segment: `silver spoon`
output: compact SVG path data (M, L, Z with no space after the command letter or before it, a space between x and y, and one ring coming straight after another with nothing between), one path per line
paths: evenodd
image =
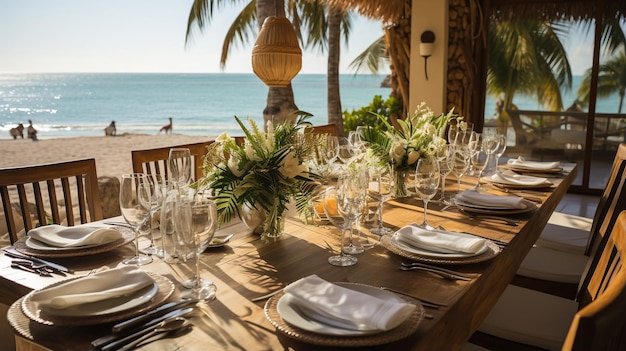
M121 351L126 351L134 349L138 345L142 342L157 335L161 334L160 339L168 335L173 333L177 333L186 331L193 326L187 319L181 317L177 317L177 318L166 320L162 322L158 325L150 332L128 344L119 349Z

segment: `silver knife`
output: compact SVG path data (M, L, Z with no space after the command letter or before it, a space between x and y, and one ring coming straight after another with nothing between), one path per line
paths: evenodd
M12 247L7 247L3 249L3 250L7 256L14 258L24 259L32 261L38 263L43 264L53 269L66 273L72 274L74 272L62 265L35 257L24 254L18 251Z
M162 305L155 309L146 313L130 319L115 324L112 328L112 333L120 333L136 327L150 320L168 313L175 310L193 306L199 301L197 300L182 300L180 301L167 303Z
M120 347L152 331L153 327L167 319L185 316L189 314L194 310L191 306L187 308L174 310L166 314L151 320L134 330L128 330L124 333L106 335L91 342L92 350L101 351L117 350Z

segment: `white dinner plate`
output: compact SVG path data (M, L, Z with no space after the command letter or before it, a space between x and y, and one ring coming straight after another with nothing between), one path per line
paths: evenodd
M288 303L286 298L283 295L279 300L276 307L277 311L282 319L286 322L294 326L311 332L328 335L341 336L352 336L367 335L386 332L382 330L376 331L364 331L345 329L327 325L310 319L302 315L292 306ZM386 291L379 288L361 284L341 283L336 283L337 285L376 297L389 300L393 300L399 303L407 303L402 299L392 292Z
M398 233L394 233L391 238L391 243L397 247L401 249L409 252L415 254L429 257L444 258L464 258L477 256L482 254L487 251L488 248L486 244L482 249L475 253L446 253L436 252L420 248L406 244L398 240ZM478 237L469 234L457 233L460 237L467 237L476 238Z
M158 284L156 282L128 295L127 295L95 302L78 305L61 309L46 308L41 311L50 315L68 317L92 317L122 312L131 309L135 308L151 300L156 295L159 290Z
M110 243L79 246L61 247L52 246L40 241L35 239L31 237L27 237L25 243L26 246L32 249L43 251L60 251L77 250L91 248L106 245Z
M522 200L523 208L490 208L482 205L478 205L465 202L459 200L455 198L454 201L455 205L461 209L467 212L479 214L500 215L505 215L522 214L527 213L533 211L537 209L537 204L531 201L524 199Z
M453 199L454 205L465 207L477 209L492 210L527 210L528 205L522 198L521 203L524 206L520 208L503 205L493 204L494 205L484 204L476 204L471 202L465 201L455 196Z

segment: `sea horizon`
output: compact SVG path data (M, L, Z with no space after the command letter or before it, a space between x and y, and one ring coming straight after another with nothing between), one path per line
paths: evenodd
M225 131L235 136L242 133L233 116L245 119L249 117L258 123L262 123L268 88L252 73L88 73L4 73L0 74L0 139L10 139L9 130L20 122L27 126L28 120L32 120L40 139L88 136L103 136L105 127L115 120L118 134L158 134L161 127L168 123L168 118L173 117L174 132L179 134L215 136ZM300 110L313 114L309 121L316 125L328 123L327 114L327 75L310 73L297 75L292 82L296 104ZM376 94L387 100L392 89L380 86L387 74L340 74L342 110L353 111L369 105ZM535 98L516 96L514 102L519 109L536 110L541 109ZM618 99L616 93L613 98L598 100L597 111L615 113ZM566 109L575 99L575 91L583 78L575 75L572 91L563 94L563 103ZM495 98L487 97L485 104L485 118L492 118L495 110Z

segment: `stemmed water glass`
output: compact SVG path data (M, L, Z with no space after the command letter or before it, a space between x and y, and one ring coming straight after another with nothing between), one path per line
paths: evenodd
M352 212L354 211L349 202L343 200L342 196L343 192L336 187L329 187L323 194L323 199L322 201L325 215L327 219L341 231L340 247L338 255L335 255L328 258L328 262L332 265L337 266L351 266L357 263L358 259L354 256L345 253L344 249L345 245L343 244L347 241L353 226L354 216Z
M427 229L432 229L434 228L427 223L427 207L429 200L433 198L437 192L439 185L440 176L439 163L436 158L422 158L418 160L415 175L415 188L424 205L423 221L420 226Z
M438 152L436 156L439 162L439 167L441 178L441 190L440 197L437 201L441 203L447 203L445 196L445 185L446 177L452 172L453 166L453 160L454 146L449 144L442 147Z
M182 187L188 185L191 181L192 166L191 163L191 154L189 148L171 148L169 152L168 163L168 179L177 186Z
M498 146L494 152L495 160L495 169L497 173L500 158L504 153L506 149L507 145L506 146L507 140L506 135L504 134L498 134Z
M363 246L356 243L354 233L357 222L363 214L366 209L367 192L368 184L368 175L364 168L356 167L355 169L347 168L343 174L338 178L336 187L339 193L338 202L338 206L341 214L341 208L350 210L346 212L351 222L351 227L348 244L343 247L344 252L351 254L356 254L364 252Z
M483 146L488 156L487 165L485 169L490 170L490 161L492 157L498 148L500 142L499 135L497 128L490 127L483 129Z
M202 242L207 238L210 243L215 232L217 219L217 212L215 203L211 200L205 198L201 204L196 204L184 198L180 198L176 203L174 225L176 232L183 242L186 248L184 260L194 260L194 277L182 283L183 287L190 289L181 293L181 298L191 299L195 299L204 301L211 300L215 297L217 289L214 283L209 280L202 279L200 275L200 255L202 251Z
M387 165L377 172L370 175L369 184L369 195L377 201L378 227L370 229L370 232L377 235L382 236L394 232L391 229L384 226L383 217L383 204L391 195L391 190L394 185L394 180L391 167Z
M142 248L141 251L146 254L154 254L158 256L162 256L162 248L158 248L155 244L155 240L153 228L154 214L160 210L163 200L165 180L158 174L146 174L145 176L147 181L140 184L140 186L149 188L139 192L140 200L146 207L150 208L149 216L142 226L139 229L144 228L150 239L150 244L147 248Z
M470 152L467 146L458 145L453 147L452 156L452 172L456 175L457 179L457 183L458 187L457 190L460 194L461 188L461 180L462 176L466 173L469 165L469 154Z
M144 174L136 173L122 175L120 186L119 202L122 215L127 223L132 226L135 234L135 255L123 261L124 264L128 264L143 265L152 262L152 258L146 255L140 254L138 241L139 227L150 218L150 204L140 200L142 198L147 199L151 197L150 191L150 187L143 184L149 181ZM140 193L147 192L144 194Z
M478 172L477 177L477 184L472 188L476 191L480 191L481 189L480 183L483 172L487 165L489 161L489 154L483 144L478 144L472 152L471 150L470 161L474 169Z

